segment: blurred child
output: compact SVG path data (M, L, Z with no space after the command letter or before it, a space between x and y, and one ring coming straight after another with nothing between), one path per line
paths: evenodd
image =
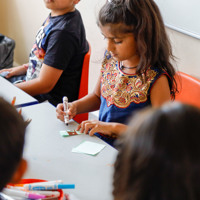
M16 86L33 96L35 96L40 102L47 100L51 102L55 106L62 101L62 96L67 96L70 101L77 100L78 96L81 75L84 56L88 51L89 47L86 40L85 31L81 16L78 10L75 9L75 5L81 0L44 0L46 7L52 11L39 30L36 36L36 40L29 57L29 63L13 68L1 70L0 72L10 72L6 77L12 82L13 82L19 79L24 79L25 81L16 84ZM24 75L21 77L15 77L20 75Z
M83 132L96 135L112 145L116 137L127 129L127 123L132 113L150 105L156 107L161 105L175 96L176 88L176 83L174 79L175 71L169 60L172 56L171 48L165 30L164 24L158 8L153 0L108 0L99 12L98 24L104 37L107 41L107 48L101 70L101 73L95 89L93 93L77 101L72 102L68 112L71 119L77 114L80 113L88 112L100 109L99 116L99 121L85 121L80 124L78 128ZM57 105L57 118L63 120L64 113L62 104Z
M19 181L26 170L27 166L27 165L26 161L22 158L23 149L25 137L25 133L26 125L20 114L16 111L15 107L14 107L5 101L4 99L0 98L0 192L4 188L6 184L10 182L15 183L19 182Z
M123 135L119 146L119 152L115 164L114 180L113 183L114 188L113 190L114 200L176 200L180 199L183 200L200 199L200 192L199 188L200 182L200 146L199 144L200 136L199 132L200 128L200 110L194 107L174 102L155 109L149 109L136 114L130 124L130 127L126 134Z

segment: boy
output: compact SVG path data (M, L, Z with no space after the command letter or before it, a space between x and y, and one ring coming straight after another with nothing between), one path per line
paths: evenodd
M0 191L3 191L2 190L8 182L17 183L21 178L25 171L26 171L27 165L26 161L22 158L22 154L23 150L25 133L26 125L23 119L22 118L13 106L0 97Z
M29 57L29 63L17 67L1 70L0 72L7 71L10 73L6 76L12 82L17 81L16 76L23 75L25 81L16 84L16 86L33 96L35 96L40 102L47 100L54 105L56 105L61 102L63 96L67 96L70 102L78 98L78 94L83 61L84 55L88 52L89 46L86 40L85 31L81 16L78 10L75 9L75 5L81 0L44 0L46 7L52 11L39 30L36 36L36 40Z

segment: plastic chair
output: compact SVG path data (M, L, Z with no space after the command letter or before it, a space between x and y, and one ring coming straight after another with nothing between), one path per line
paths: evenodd
M188 104L193 105L200 108L200 80L189 75L185 73L181 72L177 72L175 76L176 82L177 80L177 86L179 91L180 92L176 94L175 99L176 101L180 101L180 102Z
M87 95L88 94L88 90L89 74L89 64L91 52L91 48L89 44L89 50L85 55L83 63L81 78L80 83L79 94L78 99L79 99ZM77 114L73 119L77 122L80 123L85 120L88 120L88 113Z

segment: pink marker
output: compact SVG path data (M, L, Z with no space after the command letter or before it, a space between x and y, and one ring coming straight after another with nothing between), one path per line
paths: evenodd
M46 196L41 194L33 193L22 191L12 189L4 188L2 192L3 193L7 195L19 197L23 197L33 199L41 199L46 197Z

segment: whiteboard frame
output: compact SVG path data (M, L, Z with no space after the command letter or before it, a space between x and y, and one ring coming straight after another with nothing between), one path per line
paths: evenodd
M176 27L173 25L167 24L169 23L164 23L166 27L167 27L174 30L182 33L193 37L200 40L200 35L194 33L183 29L178 27Z
M188 0L175 0L177 2L174 2L174 0L158 0L154 0L154 1L158 7L162 16L165 26L171 29L190 36L200 40L200 29L199 25L200 25L198 22L197 23L197 25L188 25L179 21L182 19L184 21L185 17L184 19L183 15L186 16L190 14L188 13L180 12L180 15L178 13L174 13L175 10L176 12L177 6L181 9L181 5L179 5L179 3L184 4L183 11L188 8L189 12L192 12L194 8L194 6L199 5L199 2L200 0L192 0L192 2L188 2ZM189 18L190 20L186 22L192 23L191 22L191 20L195 22L198 20L192 19L191 14ZM194 13L194 17L200 12L195 11ZM176 15L180 16L177 19L173 19L175 18L178 17ZM170 7L172 10L169 11ZM197 28L192 28L195 26Z

